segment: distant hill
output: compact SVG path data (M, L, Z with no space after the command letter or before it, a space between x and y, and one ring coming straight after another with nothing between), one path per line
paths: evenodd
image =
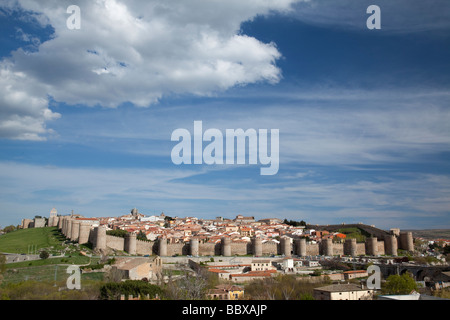
M433 229L413 230L403 230L402 228L402 231L408 231L412 232L414 238L415 237L420 237L422 238L431 240L436 239L449 239L450 241L450 229Z

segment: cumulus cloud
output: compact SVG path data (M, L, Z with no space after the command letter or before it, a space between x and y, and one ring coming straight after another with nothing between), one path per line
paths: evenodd
M42 140L45 136L53 131L46 128L46 122L52 120L59 118L61 114L51 111L48 107L48 100L46 96L41 94L41 85L35 82L22 72L13 71L10 65L4 63L1 67L0 72L0 136L13 139L24 140Z
M0 62L3 72L0 81L8 85L10 101L0 101L3 114L8 113L0 125L0 136L37 139L46 132L45 122L59 116L48 109L48 97L72 105L80 104L94 106L116 107L127 101L139 106L149 106L165 95L180 94L210 95L237 85L244 85L261 81L276 83L282 78L281 71L275 63L282 56L274 43L265 43L240 33L240 24L259 15L266 15L273 11L288 12L297 0L205 1L201 0L181 1L124 1L118 0L76 1L81 10L81 29L70 30L66 23L69 16L67 9L73 2L50 0L20 0L5 2L5 12L21 11L45 27L49 25L54 29L53 37L41 43L35 42L38 50L31 52L20 49L13 52L11 57ZM20 108L26 111L26 115L19 115ZM28 121L32 121L33 125L29 126Z

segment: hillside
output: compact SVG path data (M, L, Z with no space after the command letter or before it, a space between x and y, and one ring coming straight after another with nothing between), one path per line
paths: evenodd
M350 227L346 228L342 228L336 231L345 234L347 239L352 239L352 238L356 239L359 243L365 242L366 237L368 237L371 235L366 232L365 231L358 228L353 227Z
M47 227L45 228L36 228L17 230L0 236L0 252L9 253L21 253L27 254L32 249L37 251L42 248L52 248L55 250L61 249L61 243L64 239L60 233L58 232L56 227Z
M420 237L422 238L431 240L436 239L450 239L450 229L425 229L423 230L401 230L404 231L408 231L412 232L414 238L415 237Z

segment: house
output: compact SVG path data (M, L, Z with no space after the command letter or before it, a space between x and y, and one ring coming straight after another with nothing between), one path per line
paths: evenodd
M88 218L82 217L80 218L75 218L75 220L81 222L79 223L89 224L91 226L96 227L100 225L100 223L99 219L95 218Z
M284 258L286 259L282 259L281 263L283 271L284 270L289 269L293 270L294 266L294 259L290 258Z
M450 287L450 271L444 271L446 272L441 272L441 273L433 277L430 282L431 285L434 290L438 290Z
M319 261L315 260L305 260L303 264L308 267L318 267L319 265Z
M207 294L208 299L227 300L235 300L242 299L244 295L244 290L241 286L233 285L229 285L223 284L225 285L219 285L214 288L215 289L210 289Z
M255 218L253 216L249 217L245 217L241 215L237 215L235 219L233 221L239 224L251 223L255 222Z
M253 260L251 263L251 271L260 271L275 270L275 268L272 264L271 260Z
M162 259L158 256L152 256L150 257L141 257L123 258L119 258L112 267L114 271L115 270L121 272L123 279L136 280L148 279L149 280L157 280L161 276L162 270Z
M369 276L367 271L365 270L350 270L352 271L347 271L343 272L345 280L349 280L351 279L368 277Z
M329 232L325 230L321 231L315 231L311 232L312 237L313 236L317 236L315 237L321 238L327 235L329 235Z
M254 231L253 228L245 226L241 226L239 229L240 233L241 236L246 237L252 237L254 235Z
M262 219L258 221L268 225L277 224L279 224L283 222L283 220L276 218L265 218L267 219Z
M354 284L335 284L314 289L314 296L315 300L373 300L373 290Z
M230 272L228 271L216 268L209 268L208 271L214 274L221 280L229 280L229 278Z
M322 275L325 277L325 276L329 278L332 281L341 281L345 280L344 275L343 273L328 273L330 274L326 274Z
M229 276L229 280L233 282L240 282L238 283L244 282L248 282L259 279L268 278L275 276L278 272L275 270L267 270L265 271L251 271L246 273L236 274L230 274Z

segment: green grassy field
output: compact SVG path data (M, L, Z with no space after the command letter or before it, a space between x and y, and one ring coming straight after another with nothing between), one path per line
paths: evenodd
M0 236L0 252L25 254L30 253L31 246L38 254L40 249L44 249L50 253L60 254L65 249L67 254L62 257L50 257L46 259L31 260L6 264L1 287L4 287L9 284L27 281L64 281L69 276L66 271L69 265L84 265L91 264L96 265L100 258L92 258L80 254L79 249L87 250L86 246L76 247L72 244L64 244L65 238L54 226L49 228L32 228L19 230ZM103 279L103 272L82 274L82 280L91 280L98 281Z
M366 237L370 236L367 233L360 229L355 227L356 228L342 228L337 231L346 235L348 239L354 238L360 243L365 242Z
M45 248L51 251L63 250L62 243L65 240L56 227L47 227L45 228L35 228L19 230L0 236L0 252L11 253L18 253L23 254L31 253L30 250L36 251L40 249Z
M25 281L36 281L40 282L45 281L56 281L54 282L66 281L69 276L66 265L43 265L41 266L18 267L16 266L7 268L2 282L0 288L12 283L17 283ZM95 272L93 273L82 273L81 278L82 281L87 281L91 280L102 281L104 274L103 272ZM8 266L14 265L13 263Z

